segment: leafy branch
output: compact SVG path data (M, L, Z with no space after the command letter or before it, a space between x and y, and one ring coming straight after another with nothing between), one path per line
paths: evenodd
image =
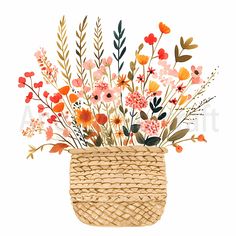
M27 159L32 158L30 159L34 159L34 155L37 151L41 150L39 151L43 151L43 148L46 146L52 146L55 144L49 143L48 144L44 144L38 147L37 148L31 145L29 145L30 148L28 152Z
M188 38L185 42L183 38L184 37L180 37L180 41L181 51L178 46L177 44L175 47L175 63L174 68L177 62L185 62L191 59L193 57L190 55L182 55L182 52L185 50L191 50L196 48L199 46L196 44L192 44L193 39L192 37Z
M86 39L85 41L86 34L87 20L87 16L85 16L83 20L79 25L79 29L80 30L76 31L76 36L78 39L78 41L76 41L76 53L78 57L77 59L76 57L77 67L76 65L77 71L77 76L84 80L86 79L86 73L84 67L83 69L83 64L86 60L86 55L85 57L86 49Z
M69 53L67 39L67 32L65 16L63 16L59 24L57 36L58 38L57 44L58 48L57 53L59 57L60 61L59 59L58 62L62 69L61 73L66 80L66 82L70 82L71 76L71 66L69 63Z
M123 68L124 62L125 61L121 62L121 60L124 55L126 51L126 46L124 46L124 44L126 39L127 38L122 36L124 36L125 28L123 30L122 26L122 22L121 19L118 25L118 31L113 31L114 36L115 38L113 42L113 44L116 50L117 50L117 54L113 53L113 55L115 59L118 63L118 75L119 75L122 68Z
M96 59L95 63L98 69L102 63L102 56L104 52L103 45L103 37L101 24L101 20L98 16L96 23L96 25L94 31L94 46L95 50L94 55Z

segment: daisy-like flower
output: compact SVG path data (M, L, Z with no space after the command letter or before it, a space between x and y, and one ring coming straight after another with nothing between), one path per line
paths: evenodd
M175 98L170 100L169 101L169 102L175 105L177 105L178 100Z
M110 89L108 89L104 91L103 100L105 102L110 102L114 101L115 96L114 95L114 90Z
M137 78L138 83L143 83L145 80L144 75L142 75L140 74Z
M115 133L115 136L118 138L122 138L124 135L123 131L119 130Z
M145 120L141 122L141 127L140 127L143 132L149 136L152 136L157 135L158 131L159 133L160 127L160 122L156 120Z
M129 93L126 97L126 106L128 106L134 109L136 109L140 110L147 107L148 104L146 98L137 91L136 91L132 93Z
M121 76L120 75L118 79L117 83L118 81L117 85L119 88L124 89L127 87L130 81L128 80L126 80L126 75L122 75Z
M122 116L117 115L115 116L111 119L112 124L117 127L121 126L121 125L123 121L124 120L120 117Z
M91 101L93 104L97 104L101 99L101 91L97 89L92 93L91 97Z
M151 67L149 67L147 72L151 74L154 74L155 73L155 69Z
M91 111L87 109L81 108L83 109L79 109L75 111L76 115L76 120L77 124L84 126L82 127L87 127L91 125L93 123L94 119L94 118Z
M185 90L186 86L183 86L183 82L181 85L178 85L176 90L179 92L181 92L181 93Z

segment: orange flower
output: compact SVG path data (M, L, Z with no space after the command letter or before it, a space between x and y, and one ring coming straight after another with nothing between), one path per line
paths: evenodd
M96 114L96 116L95 117L98 124L103 125L107 122L108 118L105 114Z
M78 99L78 96L75 94L70 94L69 97L69 99L71 103L75 103Z
M139 64L144 65L148 63L149 57L145 55L143 55L137 54L136 57L139 63Z
M176 148L176 152L181 153L183 151L183 147L179 145L176 145L175 148Z
M198 141L201 142L207 142L207 141L204 136L203 134L202 134L198 136Z
M162 33L166 34L170 33L170 28L162 22L159 23L159 28Z
M93 123L94 119L94 118L91 111L87 109L81 108L83 109L80 109L76 110L76 122L84 127L90 126Z
M115 136L118 138L122 138L124 135L123 131L119 130L115 133Z
M123 89L128 86L129 80L126 80L126 75L123 75L119 76L119 77L117 86Z
M185 80L189 78L190 78L190 74L188 70L186 68L182 67L183 68L180 68L178 75L179 80Z
M149 90L150 92L154 92L158 91L158 90L160 86L157 82L153 81L150 81L149 84Z
M62 112L64 108L64 103L62 102L57 104L53 107L53 111L56 112Z
M187 95L181 95L179 103L180 106L184 104L188 99L189 96Z
M60 93L60 94L65 95L67 95L70 89L70 87L69 86L65 86L63 87L58 90Z
M116 116L111 119L111 121L113 124L113 125L117 127L121 125L122 123L122 118L118 115Z

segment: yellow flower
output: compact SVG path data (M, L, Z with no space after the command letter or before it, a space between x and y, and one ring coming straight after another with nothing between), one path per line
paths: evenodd
M137 54L136 57L139 63L139 64L144 65L146 65L148 63L149 57L145 55L143 55Z
M183 68L180 68L178 75L179 80L185 80L189 78L190 78L190 74L188 70L186 68L182 67Z
M155 92L159 89L160 85L156 82L154 81L150 81L149 84L149 91L151 92Z
M189 96L187 95L181 95L180 99L179 104L180 105L184 104L188 99Z

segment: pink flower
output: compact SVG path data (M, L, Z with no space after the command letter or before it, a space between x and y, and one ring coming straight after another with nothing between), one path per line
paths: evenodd
M143 73L142 75L140 74L137 78L138 83L143 83L145 80Z
M83 64L84 69L89 70L93 70L91 69L95 68L96 65L95 64L91 58L90 60L88 60L85 62Z
M95 70L97 71L93 72L93 78L96 82L97 81L101 79L103 75L101 71L99 70Z
M102 64L105 66L111 66L112 62L112 57L109 56L106 60L105 57L102 61Z
M110 89L108 89L104 91L103 100L105 102L110 102L114 101L115 96L114 95L115 91L114 93L114 90Z
M49 140L53 137L53 130L51 126L50 125L47 129L46 127L46 138L47 142Z
M160 128L160 122L155 120L145 120L141 122L141 130L146 134L149 136L152 136L157 135L158 132Z
M104 91L108 89L108 84L104 82L100 82L95 84L95 88L101 91Z
M63 133L62 133L64 137L68 137L70 133L68 129L65 128L63 131Z
M38 112L41 113L44 111L45 107L41 104L39 104L38 107Z
M84 86L83 90L84 90L85 93L89 92L91 89L89 86Z
M77 94L78 97L81 98L83 97L83 92L81 91L80 90Z
M198 66L197 68L194 66L191 67L192 74L191 72L192 80L192 84L201 84L203 81L202 77L201 79L202 70L202 66Z
M112 73L112 80L116 79L117 77L118 76L114 73Z
M103 74L101 75L105 75L106 77L107 73L105 66L101 65L99 69L99 71Z
M91 97L91 101L93 104L97 104L101 99L101 91L97 89L92 93Z
M126 96L126 106L133 107L131 108L136 109L140 110L146 107L147 107L148 104L147 101L143 95L141 95L138 91L134 91L136 92L130 93Z
M80 78L76 78L78 79L73 79L72 81L72 85L75 87L81 87L83 83L82 79Z

